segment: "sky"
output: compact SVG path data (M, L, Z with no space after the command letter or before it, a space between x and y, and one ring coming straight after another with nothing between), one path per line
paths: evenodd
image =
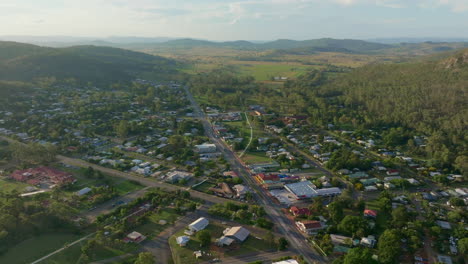
M0 0L0 35L65 36L71 36L103 38L109 36L176 37L185 37L216 40L270 40L284 38L303 40L326 37L363 39L405 37L447 37L468 38L468 0L72 0Z

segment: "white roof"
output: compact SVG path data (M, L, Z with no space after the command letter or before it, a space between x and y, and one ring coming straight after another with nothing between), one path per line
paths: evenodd
M193 230L198 231L205 229L206 227L209 223L208 219L201 217L189 225L189 229Z
M134 231L133 232L127 235L127 237L133 240L135 240L143 236L142 235L142 234L138 232Z
M91 190L92 192L92 189L88 187L86 187L82 189L78 191L77 190L77 195L80 196L81 196L90 192Z
M285 260L277 262L271 263L274 264L299 264L296 260L292 259L288 259L290 260Z
M190 241L190 238L187 236L179 236L181 237L177 237L176 240L177 244L185 244Z
M250 231L245 228L241 226L239 226L235 227L229 228L225 230L224 235L227 237L231 237L235 238L240 241L244 241L250 235Z

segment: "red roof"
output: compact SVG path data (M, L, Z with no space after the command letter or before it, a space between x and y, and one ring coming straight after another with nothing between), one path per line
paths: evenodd
M290 208L290 212L291 211L293 215L298 216L307 215L307 216L311 214L309 210L310 209L304 208L299 208L295 206L294 206Z
M377 212L374 210L367 209L365 210L364 211L364 215L366 216L377 217Z
M278 181L280 180L279 176L274 174L270 174L266 175L262 173L258 174L258 176L264 181Z
M47 167L39 167L37 168L32 168L24 170L17 170L12 173L10 177L18 181L25 182L29 184L36 185L42 182L51 182L55 184L62 184L71 183L75 181L74 177L71 174L57 170L53 168Z

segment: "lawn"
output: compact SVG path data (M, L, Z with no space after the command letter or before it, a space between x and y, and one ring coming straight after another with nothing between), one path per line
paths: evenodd
M60 233L56 233L54 234L46 234L29 239L22 242L18 244L14 247L7 251L4 255L0 256L0 263L16 264L25 263L29 263L50 253L62 247L67 243L74 242L85 235L66 234Z
M0 179L0 191L5 192L9 192L15 190L19 192L24 192L26 187L30 186L32 186L24 183L23 183L5 179Z
M207 181L199 185L194 188L193 189L197 191L204 192L206 193L209 189L209 188L216 187L216 184L209 181Z
M243 155L242 160L248 164L249 164L268 163L272 161L272 159L266 156L265 152L247 152Z
M176 213L174 209L170 208L164 208L158 213L154 213L149 216L147 222L135 228L135 231L139 232L151 238L156 236L170 225L171 225L177 220L180 215ZM163 220L167 221L167 225L160 225L158 221Z
M143 186L137 182L135 181L125 180L119 183L114 186L119 195L123 195L128 193L134 191L141 189Z

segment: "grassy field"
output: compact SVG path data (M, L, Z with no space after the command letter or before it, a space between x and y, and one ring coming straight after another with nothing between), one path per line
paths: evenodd
M30 185L23 183L5 179L0 179L0 190L4 192L9 192L14 190L20 192L24 192L26 187L30 186Z
M209 181L206 182L205 182L199 185L194 188L193 189L197 191L203 192L207 192L209 189L210 188L214 187L217 185Z
M316 66L304 65L299 63L283 62L268 62L246 61L233 61L232 64L237 66L238 70L241 75L245 75L252 76L258 81L268 81L275 77L287 77L290 79L294 79L310 70L317 68Z
M272 161L272 159L266 156L265 152L246 152L242 158L243 161L248 164L267 163Z
M117 192L121 195L125 194L129 192L135 191L140 189L144 187L136 181L123 180L115 185L115 188Z
M148 217L148 221L144 224L139 226L134 230L148 236L148 238L152 238L156 236L161 232L168 226L174 223L180 215L176 213L174 209L170 208L166 208L159 211L161 212L152 214ZM166 225L159 224L159 220L163 220L168 221Z
M0 257L0 263L16 264L29 263L54 251L62 247L67 243L72 242L84 236L84 235L67 234L59 233L54 234L47 234L39 236L26 240L12 248L5 254Z

